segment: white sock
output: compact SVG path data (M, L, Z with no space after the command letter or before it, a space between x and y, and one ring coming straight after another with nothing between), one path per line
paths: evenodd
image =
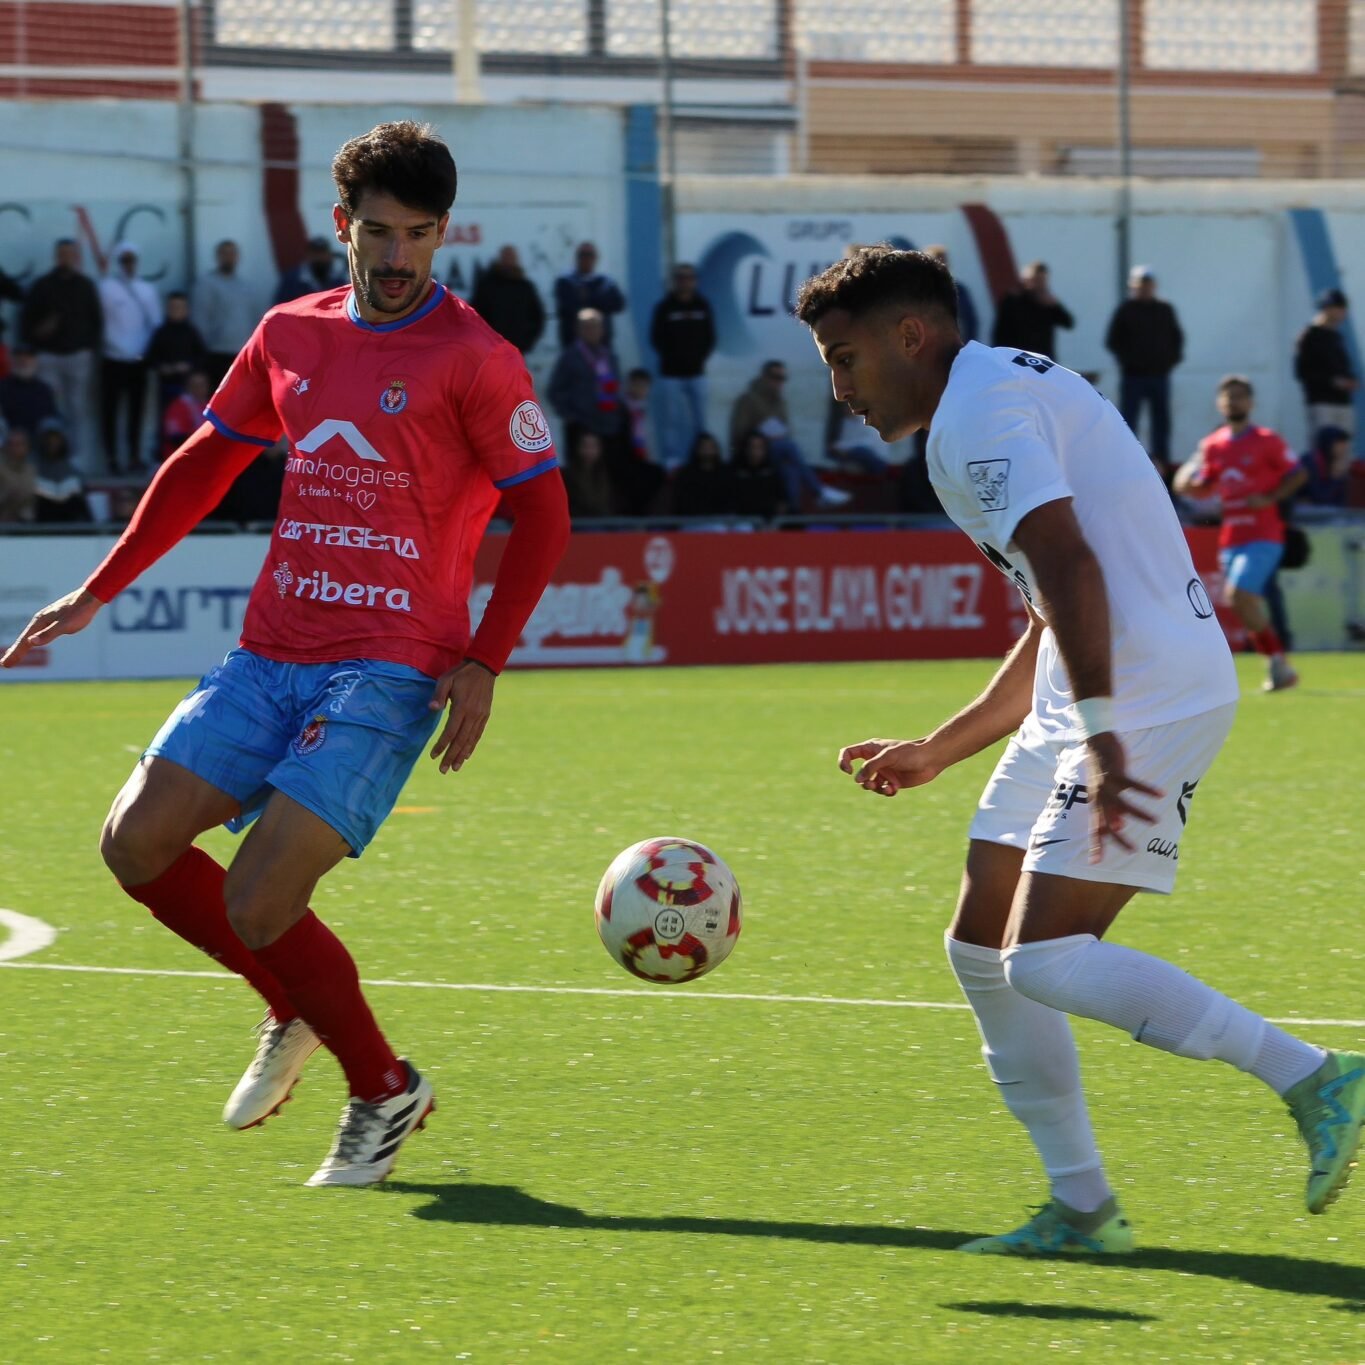
M1007 983L1001 952L944 937L951 966L974 1013L983 1042L982 1052L989 1072L1010 1112L1025 1126L1043 1162L1053 1196L1080 1212L1092 1212L1113 1194L1104 1173L1081 1087L1078 1060L1069 1021L1064 1015L1016 992Z
M1125 1029L1138 1041L1182 1057L1228 1062L1282 1093L1320 1066L1326 1054L1271 1025L1259 1016L1170 963L1136 950L1097 939L1087 934L1017 945L1003 953L1006 977L1016 991L1057 1010L1094 1019Z

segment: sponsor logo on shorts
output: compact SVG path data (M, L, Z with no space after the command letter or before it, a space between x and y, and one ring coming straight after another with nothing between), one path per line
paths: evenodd
M1088 787L1084 784L1059 782L1050 799L1050 804L1058 807L1068 813L1075 804L1088 804Z
M412 538L377 531L370 527L308 523L287 519L279 523L279 535L282 540L309 540L316 546L355 548L396 554L403 559L420 560L420 554Z
M340 603L347 606L380 607L390 610L410 612L410 594L407 588L353 582L348 584L334 580L325 568L297 577L294 593L295 598L326 603Z
M968 462L968 471L973 490L982 511L1006 510L1009 505L1008 480L1010 460L1006 458Z
M514 444L520 449L529 453L536 453L546 450L553 442L546 420L540 407L535 401L527 400L519 404L512 414L509 424L509 434Z
M302 757L314 752L325 743L327 720L323 714L316 714L292 741L292 750Z
M1179 841L1162 839L1158 837L1152 837L1146 847L1148 852L1178 862L1178 855Z
M401 412L407 405L409 396L407 392L406 381L402 379L394 379L386 387L380 397L379 404L382 411L391 415L395 415Z
M1187 822L1187 815L1186 802L1191 800L1199 781L1198 778L1192 782L1182 782L1180 796L1177 802L1177 810L1183 827Z

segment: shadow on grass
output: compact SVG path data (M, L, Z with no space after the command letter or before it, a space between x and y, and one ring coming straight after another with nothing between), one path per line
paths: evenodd
M383 1187L399 1194L428 1196L431 1201L412 1211L420 1219L475 1225L493 1225L633 1232L662 1232L775 1238L843 1245L866 1245L948 1251L985 1232L858 1224L832 1224L674 1215L599 1215L539 1199L513 1186L453 1182L427 1184L393 1179ZM1286 1255L1158 1248L1084 1265L1105 1270L1159 1270L1233 1281L1272 1291L1338 1299L1342 1311L1365 1312L1365 1269L1327 1261ZM992 1305L978 1305L976 1311L987 1311Z
M941 1303L943 1309L977 1313L992 1316L1037 1318L1051 1320L1151 1322L1159 1320L1147 1314L1118 1310L1107 1310L1078 1306L1034 1304L1016 1301L958 1301Z

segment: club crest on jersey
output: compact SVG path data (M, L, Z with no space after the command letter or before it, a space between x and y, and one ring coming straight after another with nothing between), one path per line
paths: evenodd
M397 415L407 406L408 398L405 379L395 379L389 383L381 395L379 402L381 410L391 415Z
M272 575L281 598L286 596L288 587L295 581L295 577L287 561L282 561L277 566Z
M1010 459L998 459L968 462L968 471L973 490L982 511L1006 510L1009 504L1008 481Z
M535 401L525 400L514 410L509 423L509 434L514 444L520 449L529 453L538 453L548 448L553 441L543 412Z
M305 756L319 749L325 741L327 720L323 714L316 714L294 739L292 746L295 753L301 756Z

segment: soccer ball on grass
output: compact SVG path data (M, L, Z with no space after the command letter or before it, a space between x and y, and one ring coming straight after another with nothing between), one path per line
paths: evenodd
M611 956L635 976L651 982L674 983L692 980L713 969L731 953L741 928L741 897L734 874L715 853L698 843L683 838L655 837L636 843L619 854L608 867L597 890L595 916L598 933Z

